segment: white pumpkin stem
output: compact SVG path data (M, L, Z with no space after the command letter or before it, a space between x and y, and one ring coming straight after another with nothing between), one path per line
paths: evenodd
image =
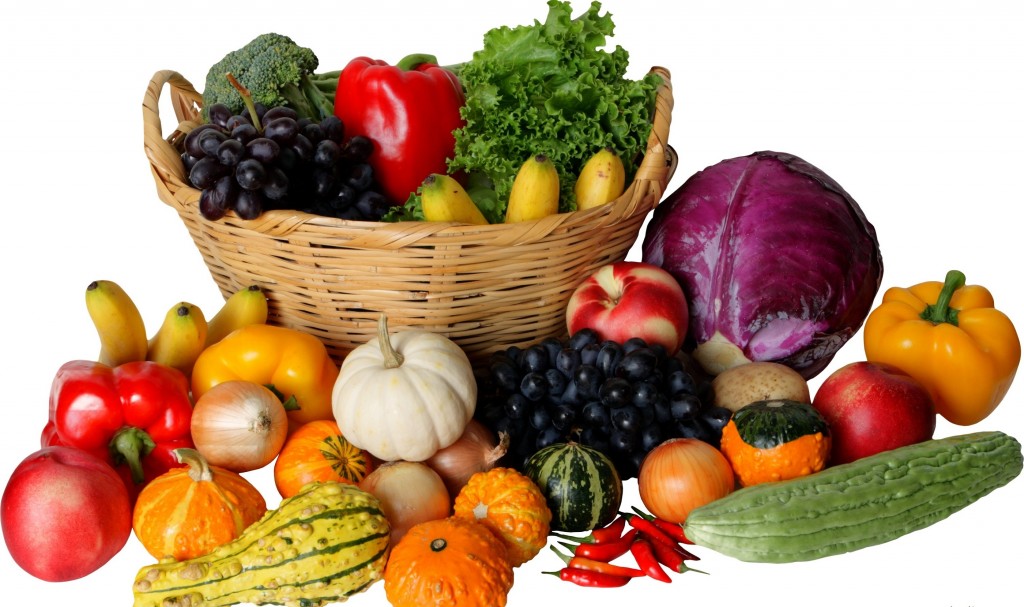
M395 350L391 344L388 331L386 314L381 313L378 324L378 338L379 344L384 360L384 364L385 368L392 369L399 367L404 363L404 356Z

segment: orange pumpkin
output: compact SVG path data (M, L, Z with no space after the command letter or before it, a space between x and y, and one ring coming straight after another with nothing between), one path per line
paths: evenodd
M533 558L546 546L552 515L542 492L530 478L511 468L498 467L487 471L474 474L454 500L454 516L478 520L504 541L509 551L509 560L513 566L517 567Z
M268 511L264 498L251 483L235 472L209 464L197 450L184 448L173 451L178 460L188 466L175 468L157 477L144 487L138 497L133 514L133 529L140 542L150 554L159 559L170 556L179 561L202 556L216 548L237 538L247 527L261 518Z
M384 574L384 588L387 599L393 607L503 607L513 583L513 568L509 561L505 544L480 523L464 518L450 517L414 525L391 551Z
M368 453L356 447L344 438L337 424L332 420L315 420L302 425L289 436L278 455L274 468L275 484L281 496L287 498L297 494L302 487L310 482L319 481L323 482L330 481L357 484L372 470L373 464Z

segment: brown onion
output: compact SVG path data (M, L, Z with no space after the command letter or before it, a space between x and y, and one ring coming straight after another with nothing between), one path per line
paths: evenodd
M448 517L451 511L451 499L445 486L439 475L423 463L398 460L385 463L366 476L357 486L378 498L381 503L381 507L391 527L390 541L392 546L396 544L412 526L419 523Z
M475 419L470 421L460 438L454 443L438 451L424 462L441 476L451 496L456 496L466 484L471 476L478 472L485 472L493 468L508 450L509 436L502 432L500 440L496 440L492 432Z
M261 468L273 461L283 447L288 431L288 420L286 411L279 398L267 387L253 382L238 380L219 383L203 394L196 402L191 419L192 438L196 448L211 465L218 466L237 472L245 472Z
M736 482L733 471L726 457L715 447L703 441L691 438L674 438L666 441L652 449L643 461L638 474L637 483L642 504L656 517L675 523L684 523L691 510L726 496L734 490Z

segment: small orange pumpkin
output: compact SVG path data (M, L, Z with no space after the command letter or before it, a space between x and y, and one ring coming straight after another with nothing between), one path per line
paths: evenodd
M753 402L737 410L722 432L720 447L734 471L739 484L744 487L766 482L785 480L805 476L821 470L826 466L831 447L831 438L826 420L810 404L782 399Z
M330 481L357 484L372 470L373 465L369 454L351 444L342 434L334 420L315 420L302 425L288 437L274 465L274 477L276 486L283 499L296 495L304 485L314 481Z
M209 464L199 452L193 449L180 448L173 451L177 459L188 466L174 468L151 481L139 494L133 513L133 529L140 542L150 554L159 559L170 556L179 561L206 555L217 547L235 539L249 526L261 518L268 511L264 498L251 483L235 472Z
M511 468L498 467L487 471L475 473L454 500L454 516L478 520L504 541L509 551L509 560L514 568L528 561L538 554L546 546L552 515L545 497L536 484L527 476Z
M473 520L455 517L423 522L413 526L391 551L384 574L384 588L387 599L393 607L503 607L507 601L507 595L512 586L514 577L505 544L483 525Z

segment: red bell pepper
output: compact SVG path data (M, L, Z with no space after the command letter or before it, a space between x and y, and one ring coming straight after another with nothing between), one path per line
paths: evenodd
M432 55L409 55L393 67L383 61L362 57L353 58L340 73L335 99L334 113L343 122L346 136L360 135L369 138L375 145L369 159L380 191L396 204L403 204L431 173L447 174L447 159L453 157L455 142L453 131L465 125L460 111L465 102L464 92L456 74L440 66Z
M181 371L155 362L145 361L132 362L113 367L94 361L77 360L62 364L55 377L50 392L49 420L41 435L42 447L62 445L89 452L112 465L121 475L133 498L149 480L180 464L171 451L180 447L194 447L191 437L192 405L189 394L189 382Z

